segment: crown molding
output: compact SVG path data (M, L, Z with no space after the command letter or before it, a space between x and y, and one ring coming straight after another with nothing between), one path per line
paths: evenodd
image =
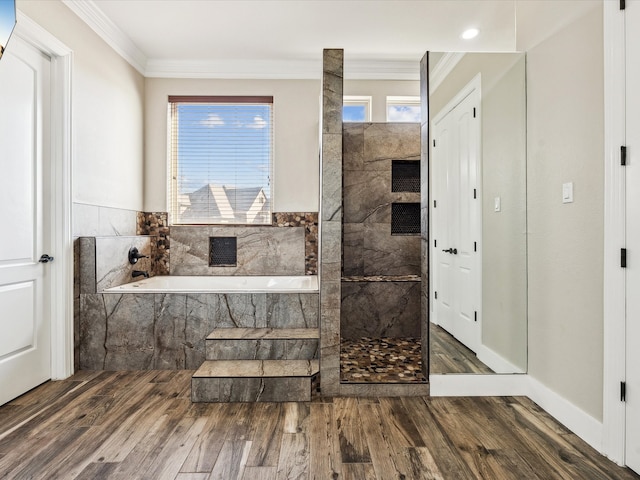
M106 16L92 0L61 0L64 4L82 20L121 56L139 72L144 75L145 73L147 58L144 54L124 32Z
M189 78L212 79L320 79L322 72L322 65L320 60L297 60L293 61L279 60L170 60L148 59L144 76L152 78Z
M461 61L465 54L464 52L449 52L442 56L442 57L432 70L430 77L429 84L430 93L433 93L451 72L460 61Z

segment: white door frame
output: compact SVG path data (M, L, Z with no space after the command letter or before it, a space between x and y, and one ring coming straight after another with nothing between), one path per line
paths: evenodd
M73 269L73 254L71 210L72 198L71 157L71 97L72 51L65 45L19 10L17 14L17 24L13 34L47 55L51 58L51 169L50 188L52 193L51 204L51 227L50 251L55 260L50 267L51 283L49 308L45 307L44 315L50 315L51 325L51 376L53 380L66 378L74 373Z
M625 274L620 265L620 249L625 246L626 213L625 208L625 183L624 168L620 163L620 147L625 144L625 17L619 8L619 2L604 2L603 3L604 31L604 299L603 412L602 453L620 465L624 465L625 439L625 405L620 399L620 382L625 380L626 353L625 346Z

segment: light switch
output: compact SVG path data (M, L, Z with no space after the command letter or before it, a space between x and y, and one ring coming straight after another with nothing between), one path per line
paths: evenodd
M494 197L494 211L496 212L500 212L501 210L501 197L497 196L499 197Z
M563 203L572 203L573 201L573 182L567 182L569 183L564 183L562 186L562 199Z

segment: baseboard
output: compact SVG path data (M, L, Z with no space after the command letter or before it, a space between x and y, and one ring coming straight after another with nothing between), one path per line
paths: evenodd
M599 452L603 453L603 424L599 421L534 378L527 374L529 392L526 395L553 417Z
M528 391L527 375L463 374L446 374L442 375L430 375L429 379L431 396L526 396Z
M477 355L478 360L479 360L490 368L495 372L499 374L524 373L523 369L513 364L490 348L485 345L481 345L478 350Z
M442 375L429 375L430 395L435 397L440 396L526 396L537 404L558 421L599 452L603 454L603 424L599 421L534 378L527 374L496 375L470 374L446 374Z

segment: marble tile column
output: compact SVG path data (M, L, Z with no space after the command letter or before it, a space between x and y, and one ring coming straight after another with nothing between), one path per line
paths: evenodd
M340 391L339 371L340 367L340 337L341 263L342 214L342 118L344 53L342 49L324 49L323 54L322 146L321 157L322 197L320 225L321 247L320 255L321 269L320 307L321 311L321 345L320 366L321 386L323 395L338 395Z
M429 220L429 137L429 75L428 60L429 52L426 52L420 63L421 120L421 163L420 167L421 175L421 267L421 317L422 339L422 363L427 376L429 372L429 353L430 349L429 332L429 312L430 308L429 301Z

